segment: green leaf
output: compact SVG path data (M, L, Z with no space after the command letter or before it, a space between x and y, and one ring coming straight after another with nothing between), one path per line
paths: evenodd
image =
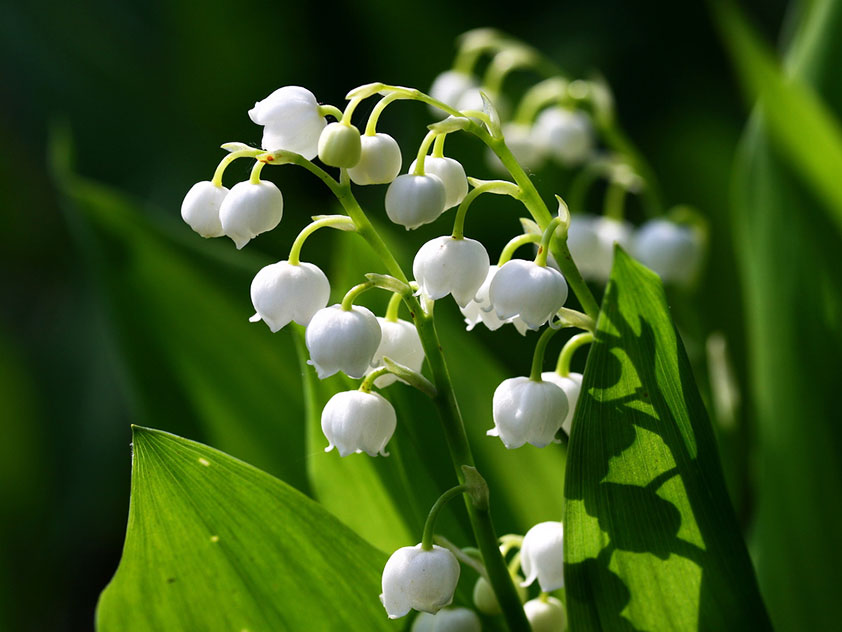
M842 235L842 179L838 176L842 170L842 128L831 110L800 76L784 73L772 54L740 16L730 3L714 3L718 9L719 22L744 87L751 101L759 98L759 107L765 118L767 131L780 149L780 154L824 203L823 208ZM834 23L833 14L839 15L841 2L814 2L813 23ZM828 29L824 29L827 35L833 32Z
M160 431L135 427L132 490L127 536L120 566L101 596L96 617L99 632L215 631L306 630L388 630L400 627L389 621L378 599L380 575L387 556L372 547L311 500L275 478L212 448Z
M572 630L762 630L771 628L724 484L713 434L681 341L672 323L658 276L634 261L618 247L587 367L571 435L567 463L565 529L566 594Z

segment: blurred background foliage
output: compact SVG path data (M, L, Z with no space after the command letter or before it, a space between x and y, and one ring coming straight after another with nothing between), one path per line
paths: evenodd
M424 88L452 62L455 36L475 26L495 26L535 46L575 77L601 72L615 92L620 122L654 167L667 204L688 203L700 209L711 221L711 250L705 276L695 294L669 296L704 394L709 394L705 340L720 331L734 369L741 402L733 417L720 414L716 428L732 499L759 560L761 586L778 629L796 630L806 610L819 630L833 603L826 598L836 576L821 573L821 532L839 523L838 513L813 509L838 506L839 406L833 398L839 375L821 338L840 329L830 311L805 345L795 323L811 329L811 310L826 309L822 294L838 292L832 273L813 283L809 266L831 267L838 238L814 213L791 239L778 222L759 227L731 210L729 195L735 152L750 110L742 99L724 45L705 4L609 1L546 3L393 3L377 0L338 4L278 3L247 5L185 2L35 2L0 6L0 135L7 151L0 153L0 391L3 437L0 447L0 630L90 630L97 595L115 570L124 534L129 485L129 423L142 422L226 449L306 491L305 423L297 436L268 435L263 443L250 440L250 424L271 432L273 414L304 416L291 337L249 325L248 280L261 263L282 256L306 216L331 211L331 200L315 180L291 169L271 171L286 197L286 222L235 256L232 244L202 242L179 220L180 201L191 183L210 177L225 141L257 142L261 131L245 115L253 103L283 84L305 85L323 101L340 105L349 88L375 79ZM103 217L116 216L125 199L79 181L57 180L48 166L48 143L58 128L73 141L74 172L128 195L161 237L162 247L137 245L140 233L130 220L114 219L108 232L92 230L57 187L87 192ZM787 42L803 8L776 1L741 3L752 23L768 42ZM424 107L407 105L386 113L381 124L401 142L407 163L430 118ZM831 71L840 58L829 37L802 67L839 113L839 85ZM511 375L525 372L533 345L506 331L489 348ZM787 308L774 317L774 261L800 261L817 238L825 245L790 277ZM808 428L820 431L822 450L803 440L790 467L781 467L806 397L811 399ZM516 227L516 221L478 226L473 226L494 251ZM465 152L471 174L490 176L475 143L452 143L452 152ZM329 262L336 236L316 236L307 248L315 260ZM776 236L757 257L747 248L760 228ZM814 547L777 560L773 549L811 540ZM794 176L785 162L752 189ZM153 296L136 293L159 277L173 281ZM242 311L218 312L219 297L239 299ZM785 498L802 500L775 514L777 484ZM198 366L214 366L219 384L204 382ZM539 189L552 192L555 173L540 172ZM796 181L785 195L814 202ZM774 342L786 337L785 362L777 363ZM415 244L438 233L436 227L412 236ZM798 372L798 388L788 397L787 378ZM258 396L275 391L277 411ZM247 167L235 164L228 177L245 176ZM179 328L160 331L162 317ZM224 390L242 395L226 402ZM229 422L239 417L245 431Z

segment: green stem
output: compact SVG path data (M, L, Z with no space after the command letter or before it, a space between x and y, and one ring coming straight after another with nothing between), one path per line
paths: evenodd
M403 294L395 292L390 299L387 308L385 315L385 319L390 322L398 322L398 316L400 305L403 299Z
M353 114L358 105L364 100L364 97L355 97L350 100L345 109L339 122L346 125L351 125L351 122Z
M314 232L322 227L340 226L351 223L350 217L339 215L334 215L321 218L308 224L298 235L291 246L288 262L292 265L299 265L300 261L300 252L306 239Z
M616 124L612 123L601 127L600 131L606 144L627 159L634 169L644 181L643 191L641 193L644 203L644 207L647 217L655 217L661 214L662 202L658 184L654 171L639 151Z
M389 104L397 100L409 98L407 96L402 94L393 92L380 99L373 109L369 116L365 130L365 135L371 136L376 134L376 126L382 113Z
M501 253L497 264L499 268L511 259L517 249L524 245L532 243L540 243L541 239L541 235L529 233L515 236L506 244Z
M520 195L520 189L513 183L502 181L487 181L477 186L470 191L459 205L454 220L454 224L452 235L453 239L463 239L464 235L464 224L467 211L470 206L477 197L483 193L507 194L516 198Z
M262 150L249 149L232 152L223 157L215 171L211 181L216 186L222 186L222 180L224 172L228 165L235 160L242 157L253 157L263 153Z
M353 303L357 296L375 287L375 284L370 281L366 281L353 287L346 293L341 302L341 308L345 311L349 311L352 309Z
M551 243L554 234L557 228L561 225L564 220L560 217L554 217L549 223L543 232L537 254L534 261L538 265L542 267L546 266Z
M260 184L260 174L262 170L266 163L257 159L251 171L249 181L252 184Z
M594 341L594 335L588 331L571 337L565 344L559 356L556 368L556 372L563 377L569 376L570 372L570 364L575 351L581 347Z
M556 329L549 325L539 338L534 351L530 375L530 380L538 382L542 381L541 375L543 371L543 364L546 347L550 340L561 329Z
M443 493L437 500L432 507L425 522L421 544L422 549L428 551L433 549L433 539L435 524L439 513L446 503L455 497L467 491L468 485L460 484Z
M429 131L426 135L418 149L415 167L414 170L414 175L424 175L425 159L431 145L439 133L435 131Z
M376 369L367 375L365 377L358 390L365 393L370 393L374 384L374 382L377 378L390 372L388 368L384 366Z
M318 109L321 116L325 116L329 115L333 117L338 121L342 120L343 112L337 107L332 105L327 104L323 105L320 105Z
M604 200L603 215L614 220L621 221L624 219L624 205L627 191L623 185L615 181L611 181L608 186Z
M560 77L552 77L534 85L523 96L519 104L514 117L514 121L521 124L528 125L534 121L538 113L546 106L559 101L566 95L568 81Z
M447 136L446 132L437 136L434 143L433 150L433 157L440 158L444 157L444 151L445 141Z

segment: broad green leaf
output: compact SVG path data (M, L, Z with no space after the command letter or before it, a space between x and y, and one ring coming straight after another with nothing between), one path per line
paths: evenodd
M119 568L100 598L96 618L98 632L216 631L387 630L400 627L388 619L378 599L385 555L368 544L317 504L272 476L212 448L160 431L135 427L131 506L123 555Z
M618 248L585 372L584 383L572 429L567 463L565 525L566 594L572 630L764 630L770 627L756 584L754 573L726 492L712 431L681 341L672 323L659 278Z
M305 488L303 413L297 362L288 332L272 335L264 325L247 322L253 312L247 291L254 273L268 261L241 252L232 257L233 246L220 240L205 243L184 225L168 231L168 224L152 222L136 203L119 193L71 174L64 158L56 158L57 180L80 251L87 257L93 277L106 300L107 315L119 342L138 409L138 418L176 432L195 432L197 427L208 441L279 476L299 488Z
M805 176L797 151L779 140L782 118L792 127L814 130L825 117L805 109L795 110L771 97L776 93L761 93L762 100L745 135L734 174L734 202L732 212L740 274L745 294L753 409L756 430L755 517L752 543L760 586L776 628L781 631L820 630L838 628L838 586L842 584L842 470L839 466L839 449L842 444L842 405L838 394L842 363L842 271L838 265L842 242L827 212L826 196L818 182ZM786 78L777 70L771 81L801 87L795 94L820 95L832 107L838 121L842 106L838 69L842 2L811 2L787 55ZM821 141L806 133L801 142L822 164L819 169L832 169L839 187L840 164L826 146L833 136ZM746 31L745 26L734 20L731 31Z
M784 73L773 56L729 3L718 3L720 23L744 88L753 101L758 98L765 120L765 130L780 148L780 155L807 184L818 198L824 202L824 209L842 235L842 179L838 176L842 170L842 127L832 111L799 75ZM838 32L824 27L824 24L838 24L842 3L827 0L813 3L811 29L816 25L822 30L810 36L818 39L817 44L828 47L834 44L822 40L823 36L838 37ZM803 59L809 59L811 52L797 56ZM803 67L803 63L796 63L794 67Z

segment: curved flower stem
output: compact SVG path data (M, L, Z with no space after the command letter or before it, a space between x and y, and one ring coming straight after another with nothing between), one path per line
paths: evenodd
M398 317L400 305L404 297L402 293L395 292L390 299L387 308L385 315L385 319L390 322L398 322Z
M216 186L222 186L222 180L224 172L228 165L235 160L242 157L254 157L262 153L262 150L248 149L243 149L245 150L234 151L223 157L215 171L211 181Z
M382 113L388 105L397 100L410 98L405 95L398 93L390 93L379 100L370 113L365 129L365 135L371 136L376 134L376 126Z
M547 259L551 242L556 229L562 224L563 220L561 217L554 217L549 223L544 230L540 242L539 248L534 261L538 266L545 267L547 263Z
M424 526L421 546L423 550L432 550L433 546L433 539L435 524L439 513L446 503L458 495L468 491L468 485L460 484L446 491L436 500L429 513Z
M530 380L538 382L542 381L541 375L543 371L543 364L546 347L550 340L560 329L556 329L550 326L548 326L539 338L534 351L530 375Z
M464 224L466 215L469 207L480 194L487 193L502 194L509 195L516 198L520 195L520 189L514 184L509 182L496 180L483 182L475 187L467 194L458 207L454 220L454 224L452 234L453 239L464 239Z
M361 294L377 286L372 281L367 281L353 287L346 293L341 302L341 308L345 311L349 311L352 309L354 300Z
M565 344L559 356L556 368L556 372L563 377L569 376L570 372L570 365L574 352L581 347L594 341L594 335L588 331L571 337Z
M502 266L511 259L517 249L524 245L532 243L537 244L541 242L541 235L527 233L516 236L509 241L502 250L497 263L498 267Z
M420 145L417 153L416 164L414 170L414 175L424 175L425 161L428 151L439 133L431 130L427 134Z
M367 375L365 377L358 388L359 392L370 393L376 379L381 376L389 373L389 369L384 366L376 369Z
M643 206L647 217L655 217L661 214L662 202L658 183L653 170L640 152L615 123L611 122L600 126L600 131L607 145L625 157L636 171L644 179L644 186L641 194L644 202Z
M292 265L299 265L300 261L300 252L306 239L314 232L320 228L325 227L335 227L347 230L346 225L350 225L352 230L356 228L347 216L339 215L322 217L308 224L299 234L294 241L291 247L288 262Z

